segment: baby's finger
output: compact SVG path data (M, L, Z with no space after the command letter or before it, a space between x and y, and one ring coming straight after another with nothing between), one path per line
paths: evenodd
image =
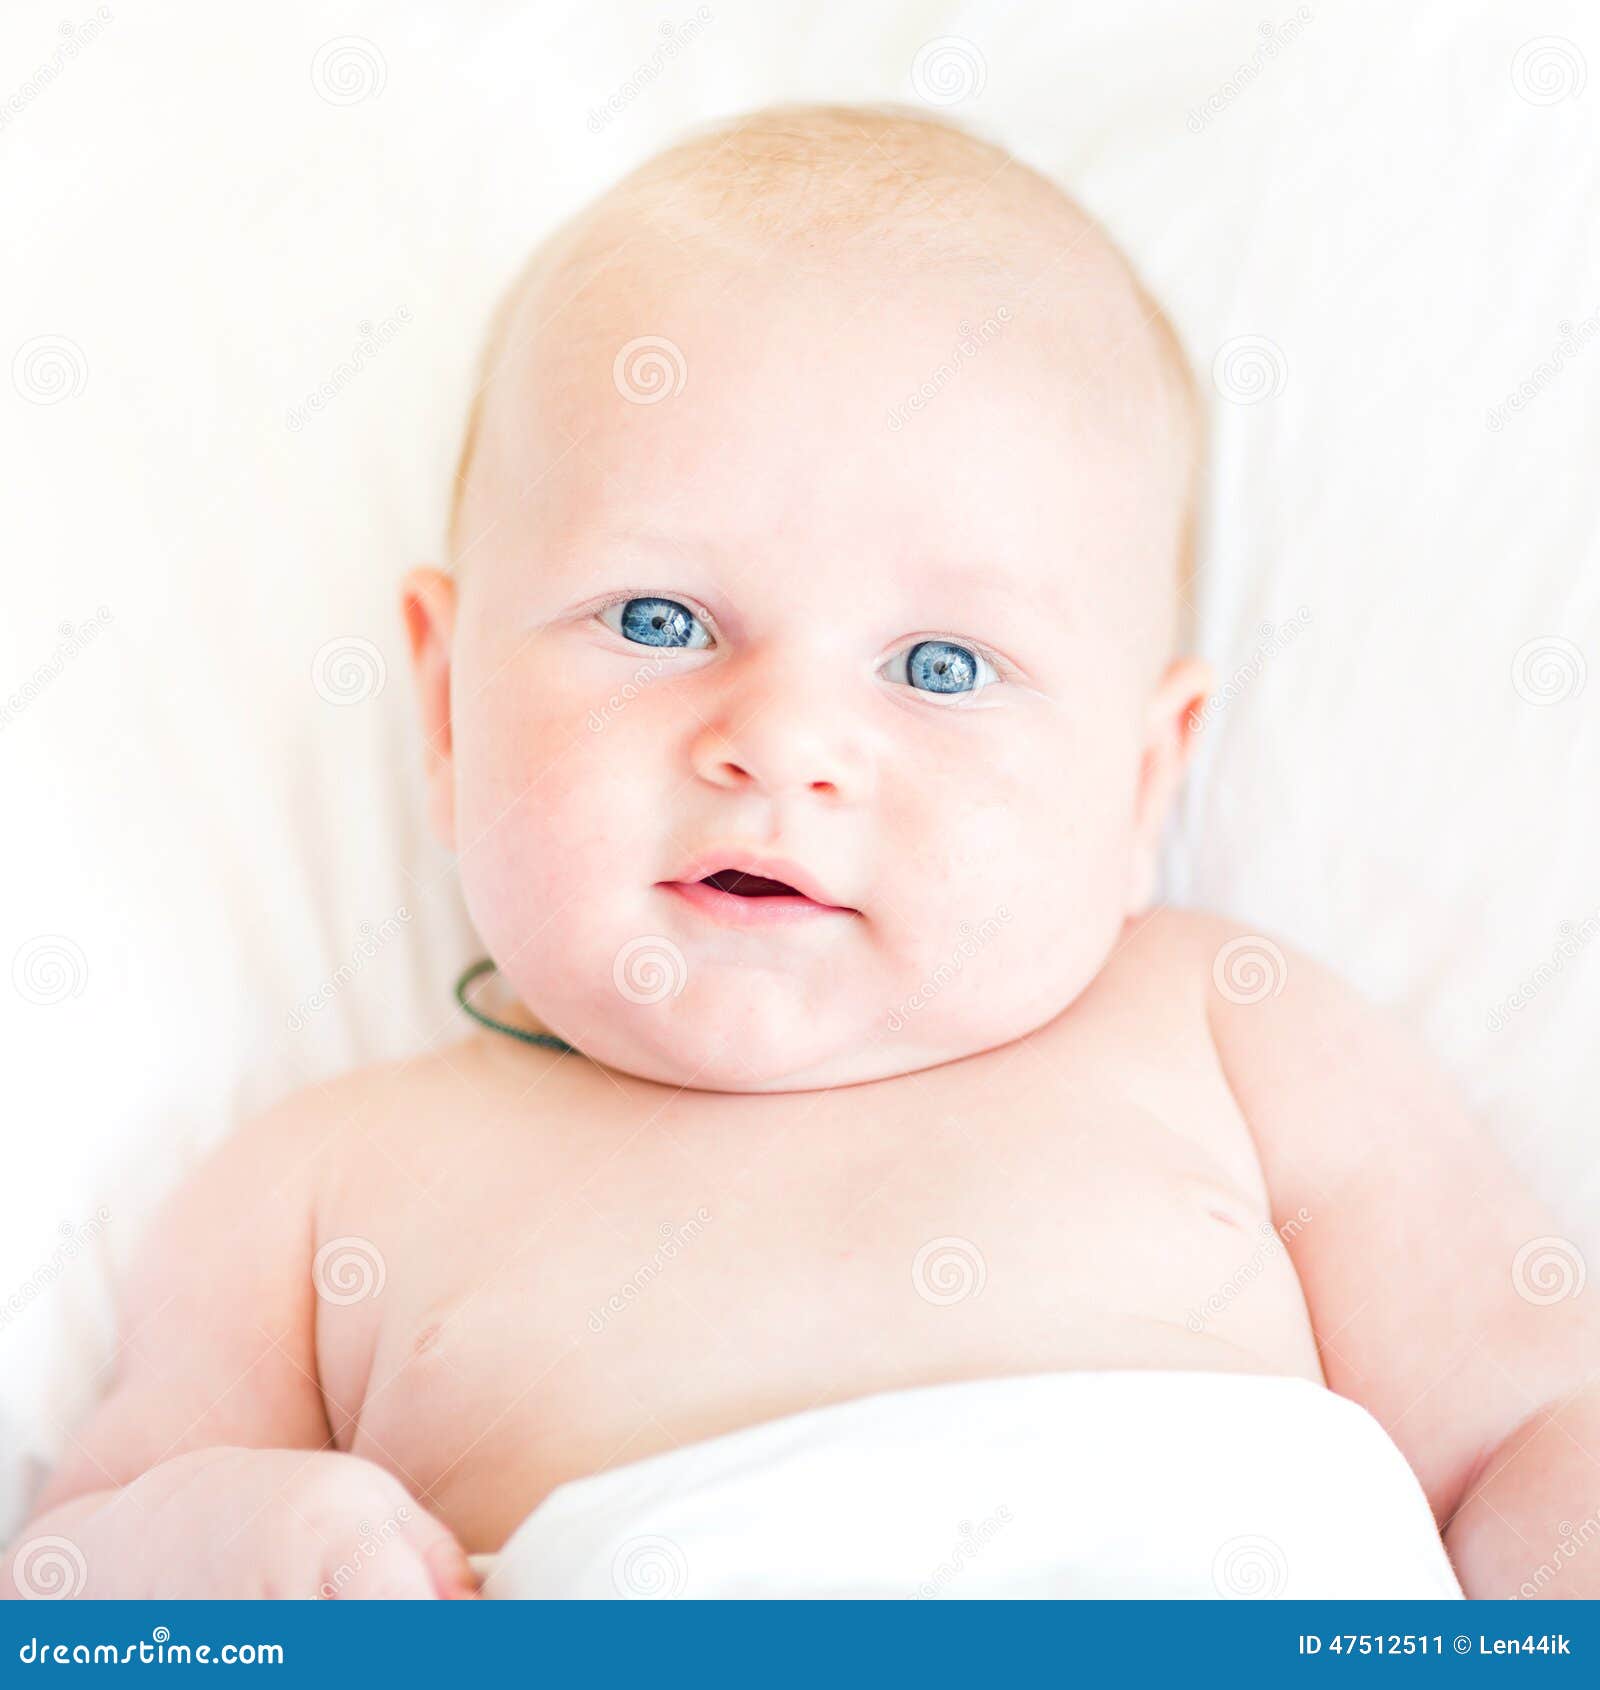
M438 1595L445 1599L476 1599L480 1593L479 1581L467 1555L456 1540L452 1539L435 1544L426 1557L426 1562L433 1577Z
M402 1529L405 1540L413 1546L430 1581L429 1595L447 1599L469 1598L478 1595L477 1582L464 1549L447 1527L433 1515L414 1506Z
M374 1559L362 1567L360 1574L334 1593L341 1599L376 1600L434 1600L438 1595L432 1575L414 1545L398 1539L384 1547Z
M441 1571L450 1566L443 1553L456 1548L446 1528L413 1503L398 1510L405 1518L392 1517L378 1533L364 1523L354 1529L336 1526L321 1533L321 1572L318 1594L329 1599L435 1599L448 1593L430 1558L440 1557Z

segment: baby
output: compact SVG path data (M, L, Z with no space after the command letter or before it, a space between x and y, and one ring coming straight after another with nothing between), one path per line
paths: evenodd
M1309 960L1222 920L1155 903L1157 850L1210 681L1180 642L1200 447L1199 404L1173 334L1107 236L1051 182L948 122L891 108L786 107L725 124L656 156L545 242L500 309L457 480L449 572L414 570L402 596L423 717L430 825L456 856L467 907L496 969L466 1000L491 1023L442 1048L298 1094L225 1141L162 1212L123 1296L115 1380L14 1545L0 1584L26 1591L29 1546L65 1541L86 1596L472 1596L472 1556L498 1552L556 1488L650 1471L771 1425L808 1429L863 1403L940 1403L984 1381L1116 1379L1133 1419L1167 1402L1167 1437L1185 1437L1189 1380L1228 1386L1233 1447L1183 1449L1183 1473L1282 1490L1297 1474L1249 1475L1283 1402L1307 1399L1382 1427L1414 1473L1427 1535L1469 1596L1509 1596L1597 1491L1600 1343L1590 1298L1541 1295L1525 1265L1557 1226L1391 1024ZM1117 1450L1071 1408L1034 1430L1070 1461L1137 1481L1164 1438ZM1600 1596L1600 1556L1564 1572L1562 1594ZM847 1524L868 1558L889 1521L860 1505ZM1330 1418L1301 1444L1309 1484Z

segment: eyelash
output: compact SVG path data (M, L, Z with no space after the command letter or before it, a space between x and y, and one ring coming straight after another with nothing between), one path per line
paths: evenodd
M713 619L691 599L649 588L636 588L613 595L589 608L589 613L598 621L604 612L639 598L661 599L684 605L711 634L714 644L717 638ZM1013 678L1010 664L991 649L968 638L925 633L911 637L895 653L908 652L920 643L932 641L957 645L973 652L992 669L999 682ZM973 699L996 682L989 682L972 693L939 694L925 689L905 688L945 705L960 707L960 701ZM627 640L619 631L603 623L607 630L637 649L668 652L708 648L648 647Z

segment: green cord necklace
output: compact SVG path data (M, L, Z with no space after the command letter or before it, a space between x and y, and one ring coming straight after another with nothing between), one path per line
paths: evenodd
M497 969L492 958L486 957L467 968L456 984L455 994L458 1004L469 1016L484 1026L526 1042L564 1052L574 1052L576 1048L553 1035L526 1031L485 1015L467 1000L467 989L475 980Z

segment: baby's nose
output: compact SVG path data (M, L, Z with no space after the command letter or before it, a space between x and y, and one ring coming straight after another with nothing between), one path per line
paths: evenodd
M798 697L782 675L768 675L765 683L731 689L719 711L705 718L694 736L690 754L695 773L705 781L730 789L757 788L771 794L811 792L827 799L861 801L870 791L869 766L859 723L837 698L817 697L815 689Z

